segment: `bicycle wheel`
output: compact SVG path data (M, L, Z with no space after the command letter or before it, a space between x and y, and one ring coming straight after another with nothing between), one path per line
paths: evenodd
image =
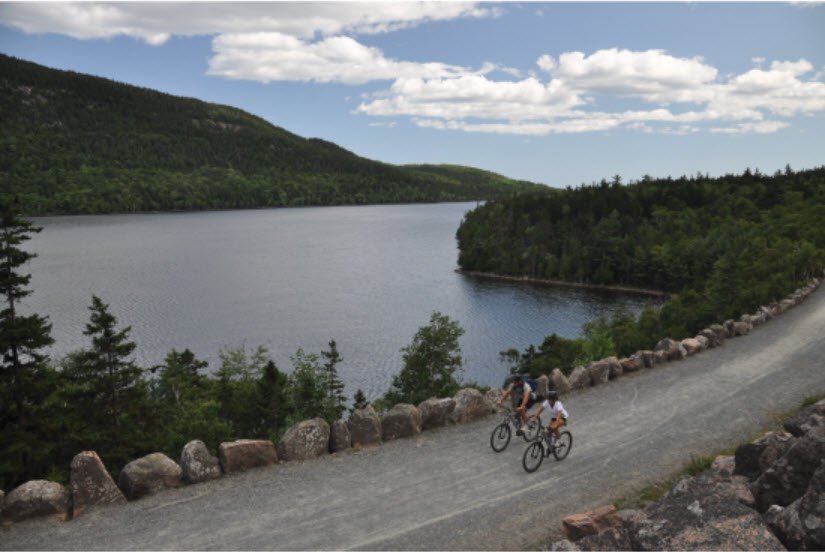
M502 423L494 429L491 435L490 442L491 448L496 452L501 452L508 446L511 436L511 430L508 423Z
M522 463L525 470L529 473L535 472L540 466L543 461L544 455L544 448L541 441L533 441L526 449L524 453Z
M562 431L553 451L553 454L557 461L563 460L569 453L572 446L572 434L568 431Z
M530 442L535 440L539 435L541 427L541 422L542 421L538 420L534 422L528 422L524 428L523 437L526 442Z

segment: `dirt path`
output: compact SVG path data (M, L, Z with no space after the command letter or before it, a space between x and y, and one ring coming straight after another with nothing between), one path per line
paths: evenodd
M535 474L526 474L520 465L525 443L515 440L502 454L493 453L487 441L496 419L420 434L417 438L389 443L378 449L331 456L314 461L275 466L152 496L130 504L102 509L65 524L34 520L0 531L0 549L220 549L224 550L289 549L517 549L536 543L567 514L597 505L669 475L694 455L704 455L741 441L770 420L771 413L795 408L804 397L825 390L825 291L820 290L799 306L743 337L691 358L629 375L609 384L566 397L575 442L569 457L561 462L547 460Z

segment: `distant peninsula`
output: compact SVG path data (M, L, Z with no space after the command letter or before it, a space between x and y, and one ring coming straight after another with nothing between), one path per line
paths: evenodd
M237 108L179 97L94 76L54 69L0 54L0 175L3 181L0 200L17 199L26 215L116 213L276 207L491 200L530 190L550 190L544 185L510 179L487 171L455 165L393 165L362 158L330 142L315 138L305 139Z

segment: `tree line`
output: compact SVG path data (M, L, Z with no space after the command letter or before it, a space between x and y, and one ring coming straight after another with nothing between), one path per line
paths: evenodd
M93 76L55 70L0 54L0 176L4 183L0 198L19 198L23 212L29 215L249 208L312 205L369 204L477 200L503 196L540 186L467 167L418 165L396 166L362 158L325 140L302 138L239 109L170 95Z
M331 424L346 414L348 399L338 372L343 359L333 338L319 354L297 350L291 358L291 371L281 371L263 346L249 350L244 346L219 351L220 365L213 374L205 373L209 365L188 349L170 351L161 364L147 368L137 366L131 356L137 345L130 337L131 327L121 327L105 302L93 294L84 333L89 345L54 361L41 351L53 343L48 318L37 314L23 315L18 306L29 293L30 276L20 270L34 255L26 251L23 244L40 229L21 217L13 204L0 204L0 289L5 307L0 312L0 443L0 489L10 489L26 480L44 478L66 483L71 459L82 450L96 450L114 476L127 462L158 450L175 459L186 442L200 438L214 453L221 442L242 438L270 439L277 443L291 424L320 416ZM428 325L420 328L410 345L402 349L404 366L393 379L391 389L375 403L383 410L401 402L417 404L427 398L453 395L460 387L456 375L462 363L458 339L464 330L447 316L434 312ZM368 406L367 398L359 388L354 395L349 411Z
M649 305L636 317L625 311L586 324L583 338L571 340L552 335L522 351L503 351L502 360L517 369L540 375L558 367L569 373L575 365L614 354L625 356L641 349L651 349L662 336L679 339L695 335L707 325L739 316L787 295L825 266L825 167L795 172L789 166L769 176L749 169L740 174L714 178L699 174L693 177L654 179L649 177L623 186L620 178L584 186L492 201L468 213L457 232L460 267L465 270L610 286L629 286L667 291L672 297L662 305Z

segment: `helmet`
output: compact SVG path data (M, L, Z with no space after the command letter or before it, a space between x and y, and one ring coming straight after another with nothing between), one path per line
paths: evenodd
M547 395L547 399L550 400L558 400L558 395L557 391L553 390L549 390Z

